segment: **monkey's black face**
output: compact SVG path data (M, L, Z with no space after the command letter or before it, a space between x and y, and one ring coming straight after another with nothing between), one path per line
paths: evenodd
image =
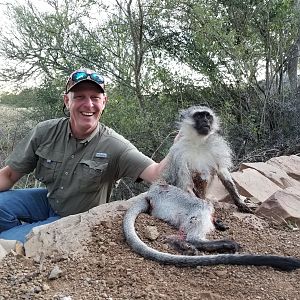
M193 114L194 126L193 126L200 135L206 135L210 133L213 122L213 117L209 112L205 111L198 111Z

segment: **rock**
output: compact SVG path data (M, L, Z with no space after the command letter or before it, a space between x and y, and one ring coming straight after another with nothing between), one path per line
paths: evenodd
M254 197L260 201L258 202L263 202L267 199L278 190L281 190L281 188L266 177L257 171L250 168L248 168L241 171L231 173L234 180L241 195L247 197Z
M159 233L156 226L146 226L145 231L145 237L148 239L152 241L157 239L159 235Z
M284 190L280 190L275 193L268 198L264 203L260 205L256 211L257 214L267 217L274 220L279 223L284 223L288 221L292 221L299 225L300 225L300 190L291 187Z
M208 291L204 291L200 293L199 293L198 297L200 297L197 299L208 300L214 300L223 299L223 297L218 294L213 293Z
M289 156L284 156L276 157L272 158L265 163L275 166L285 171L289 176L299 181L300 181L300 157L296 155L293 155Z
M49 280L52 280L57 279L62 276L63 272L59 267L59 266L56 265L51 271L48 277Z
M128 207L135 201L144 195L142 194L127 201L117 201L101 205L81 214L73 215L60 219L52 223L36 227L29 233L27 241L24 244L26 256L31 257L38 262L44 257L49 256L54 253L58 256L69 254L73 256L80 256L86 254L86 243L91 240L92 236L91 230L94 226L104 222L108 228L111 226L113 217L124 213L124 207ZM121 207L121 211L117 209Z
M22 243L18 241L16 241L15 250L16 256L21 257L25 256L25 251L23 243Z
M0 239L0 260L4 258L9 252L14 251L16 255L17 254L24 255L24 252L20 249L24 249L23 246L23 244L15 240L8 240Z
M213 202L228 202L232 201L231 198L231 197L226 189L218 177L219 176L214 176L212 181L207 190L206 197L208 199Z
M105 267L107 260L107 258L105 254L101 254L98 266L103 267Z
M43 291L47 291L50 290L50 286L46 283L43 283L41 288L42 288Z
M242 163L239 170L242 171L247 168L251 168L256 170L280 187L284 189L285 188L294 186L300 189L300 182L289 176L283 169L279 167L279 165L267 163L259 162L255 162L257 163Z
M226 270L216 270L215 273L218 277L227 277L228 275L228 271Z

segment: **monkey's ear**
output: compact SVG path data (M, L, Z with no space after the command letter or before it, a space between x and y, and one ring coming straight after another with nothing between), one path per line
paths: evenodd
M187 109L179 111L179 122L181 122L185 119L187 119L185 118L189 115L188 114L189 109Z
M202 102L204 103L200 103L199 106L202 107L209 108L210 110L210 107L208 103L206 102Z

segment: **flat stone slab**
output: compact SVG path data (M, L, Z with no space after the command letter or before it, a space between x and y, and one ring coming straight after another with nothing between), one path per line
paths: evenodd
M18 241L14 240L10 240L0 239L0 261L9 253L12 251L17 251L15 250L19 247L17 246L21 246L21 244L23 244Z
M300 191L292 187L282 190L278 191L272 195L257 208L256 213L260 215L264 216L279 223L279 224L291 221L292 222L298 224L300 227Z
M250 168L254 169L269 179L281 188L294 187L298 188L300 191L300 182L291 177L281 168L277 164L273 164L260 162L256 162L254 163L245 163L241 164L239 170L242 171L248 168Z
M36 227L29 233L28 238L24 245L26 256L34 258L36 261L40 261L44 257L49 256L54 254L59 255L69 254L75 256L80 256L86 253L86 249L85 244L90 241L92 236L91 231L94 226L104 221L111 221L116 216L124 213L131 204L144 195L142 194L125 201L116 201L98 206L86 212L62 218L52 223Z
M267 199L278 190L281 190L281 188L269 179L256 170L249 168L240 171L231 173L234 180L241 195L248 197L252 197L256 198L259 202L263 202Z
M276 166L280 168L286 172L289 176L299 181L300 181L300 157L296 155L293 155L289 156L284 156L276 157L272 158L265 163Z
M213 202L233 202L228 192L218 177L219 176L214 176L212 181L207 190L206 197L208 199Z

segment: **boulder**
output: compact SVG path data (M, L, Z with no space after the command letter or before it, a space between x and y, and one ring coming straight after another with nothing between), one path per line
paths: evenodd
M19 249L23 248L22 243L18 242L20 241L12 240L8 240L0 239L0 260L4 258L9 252L13 251L17 254L19 254L20 250Z
M259 202L263 202L276 192L281 189L280 187L259 172L251 168L248 168L241 171L235 172L232 173L232 177L235 182L240 194L243 196L251 198L252 197L256 198Z
M206 194L206 198L209 200L213 202L229 202L231 201L231 197L226 189L218 177L219 176L214 176L212 181L207 190Z
M256 162L254 163L242 163L239 169L241 171L242 171L248 168L254 169L266 177L281 188L294 187L298 188L300 191L300 182L289 176L283 169L279 167L279 165L267 163L260 162Z
M256 213L260 215L264 216L275 221L279 223L286 223L290 221L299 225L300 225L300 191L294 187L290 187L283 190L279 190L272 195L257 208Z
M293 155L289 156L284 156L276 157L272 158L265 163L275 166L276 166L284 171L291 177L299 181L300 181L300 157L296 155Z
M72 215L58 220L52 223L36 227L29 233L28 238L24 245L26 256L34 258L37 261L41 261L44 257L49 256L54 254L60 256L67 254L75 256L79 256L84 255L87 251L85 245L91 240L92 234L92 228L96 225L104 221L111 221L116 216L124 213L131 204L144 194L142 194L126 201L116 201L98 206L86 212L75 215Z

